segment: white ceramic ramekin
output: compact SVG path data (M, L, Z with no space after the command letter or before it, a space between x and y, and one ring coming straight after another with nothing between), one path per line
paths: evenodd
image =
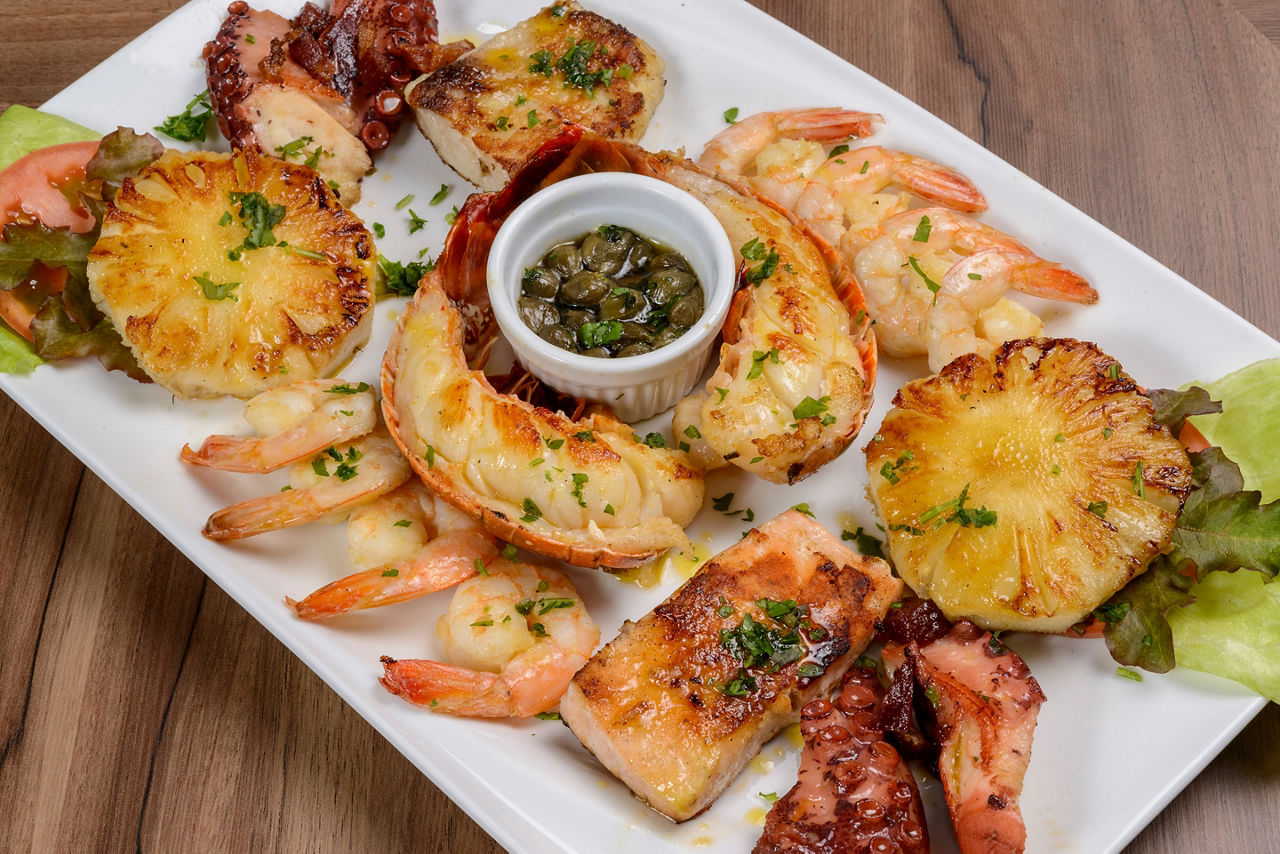
M563 392L609 405L623 421L637 421L668 409L689 392L700 377L728 311L736 272L731 244L723 228L704 205L688 193L656 179L627 173L597 173L565 179L539 192L519 206L502 225L492 245L487 264L487 285L496 320L520 362L542 381ZM698 322L676 341L649 353L622 358L595 358L565 351L539 337L519 318L516 307L523 271L536 263L553 245L578 238L606 223L622 226L681 253L689 261L705 293L705 310Z

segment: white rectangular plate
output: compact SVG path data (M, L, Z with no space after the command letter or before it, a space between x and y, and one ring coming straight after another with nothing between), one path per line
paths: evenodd
M450 719L412 707L378 686L379 656L440 657L432 627L449 594L317 625L296 620L283 604L347 573L339 528L282 532L231 546L208 542L198 534L207 515L222 505L277 489L282 479L197 470L179 464L178 449L211 433L244 431L238 401L178 402L160 387L138 385L89 361L42 367L27 377L0 376L0 386L283 642L508 849L521 852L672 851L696 847L732 853L751 850L765 803L756 793L785 791L794 782L798 751L779 737L706 813L678 827L647 809L585 753L568 730L552 722L507 723ZM883 113L888 125L875 141L951 164L970 176L989 198L988 222L1014 232L1045 257L1064 262L1094 283L1103 297L1094 308L1042 306L1049 333L1095 340L1143 384L1157 387L1216 377L1257 359L1280 354L1280 345L1021 173L893 91L740 0L593 1L592 6L647 39L667 61L668 88L644 143L652 149L686 146L692 153L724 125L721 114L830 103ZM1047 693L1022 803L1031 851L1100 852L1120 849L1258 712L1264 701L1232 683L1183 670L1137 683L1119 678L1101 642L1021 635L1013 640ZM225 16L226 0L194 0L49 102L47 109L104 132L120 125L149 129L205 87L200 51ZM388 229L378 248L391 258L409 262L424 248L439 251L449 208L461 203L469 189L410 126L379 159L356 212ZM768 485L735 470L712 475L708 495L736 492L735 507L751 507L761 520L804 501L830 529L875 524L864 495L863 456L855 449L792 489ZM571 575L607 638L666 596L681 578L670 566L659 586L646 590L585 569ZM444 38L485 38L537 11L537 0L442 0L437 5ZM379 303L373 342L343 374L348 379L374 382L384 344L403 301ZM708 554L737 541L744 526L707 507L689 532ZM923 362L885 360L867 434L879 424L897 386L925 372ZM955 850L936 785L925 785L936 851ZM411 192L428 226L410 237L407 214L394 203ZM259 4L290 15L301 0ZM453 188L444 204L427 203L443 183ZM1213 341L1213 347L1173 347L1180 340Z

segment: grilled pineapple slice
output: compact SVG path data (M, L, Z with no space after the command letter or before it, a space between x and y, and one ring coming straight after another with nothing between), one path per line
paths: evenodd
M123 186L106 213L100 238L88 258L89 287L96 303L109 316L145 371L157 382L182 397L210 397L228 394L246 398L278 384L318 377L341 365L368 337L371 328L375 255L372 239L359 220L341 206L328 186L312 169L247 150L232 154L169 151Z
M991 630L1018 629L1051 632L1066 630L1142 571L1166 545L1192 481L1190 464L1181 446L1154 420L1151 403L1114 361L1091 344L1068 339L1026 339L1005 343L991 361L973 354L953 360L939 374L904 385L866 453L870 495L886 527L890 552L900 576L920 595L933 599L950 619L967 618Z

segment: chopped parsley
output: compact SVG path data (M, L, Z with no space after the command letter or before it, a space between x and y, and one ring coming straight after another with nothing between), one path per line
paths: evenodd
M401 519L394 523L394 527L402 527L406 528L411 526L412 524L411 520L405 519Z
M860 555L884 558L883 544L879 539L865 532L864 528L860 526L854 531L842 530L841 539L846 541L853 540Z
M543 720L556 721L561 720L561 715L557 712L539 712L534 715L535 719Z
M1145 497L1145 484L1143 476L1143 463L1140 459L1136 464L1131 480L1134 493L1140 497Z
M502 552L502 557L510 562L515 562L518 557L518 549L513 543L508 543L504 545Z
M154 127L155 130L177 140L187 142L206 140L209 124L213 116L208 99L208 91L200 93L187 104L182 113L167 117L162 125ZM203 112L193 112L198 106Z
M906 449L896 462L886 461L882 466L879 473L892 484L898 483L900 479L900 473L914 470L914 467L907 467L906 464L914 459L914 455L912 451Z
M928 242L931 231L931 223L928 215L923 215L920 220L913 236L913 241L918 242Z
M745 274L745 280L749 283L757 286L776 272L780 258L776 250L767 247L757 238L753 238L741 247L740 251L744 260L763 261L758 265L748 269Z
M579 340L583 347L589 348L598 347L619 340L622 334L622 324L615 320L595 322L585 322L579 328Z
M238 215L241 225L249 231L241 245L228 252L229 260L238 261L243 252L275 245L277 242L272 229L284 220L287 210L284 205L273 204L263 195L257 192L230 192L228 196L232 205L239 205Z
M538 506L529 498L525 498L522 503L522 507L524 514L521 518L521 522L530 523L535 522L542 517L542 512Z
M836 146L829 152L828 157L831 158L840 156L849 152L851 147L847 144L841 144Z
M667 447L666 440L662 433L656 432L650 432L643 438L643 443L651 448L659 449Z
M753 351L752 358L752 365L746 377L747 380L753 380L757 378L761 375L763 368L763 363L768 360L775 364L780 364L780 355L777 348L772 348L768 351Z
M588 475L584 473L576 472L571 475L574 486L570 493L577 501L580 507L588 507L582 495L582 489L588 481Z
M734 512L729 510L736 493L730 492L722 496L713 498L713 509L719 512Z
M813 513L807 502L794 505L789 509L799 512L811 518L815 518Z
M1143 677L1137 672L1128 668L1122 667L1117 667L1116 671L1117 675L1123 678L1139 682L1143 682Z
M370 385L365 382L361 382L354 386L347 384L337 384L325 390L326 394L353 395L365 392L370 389Z
M527 115L527 126L530 128L536 127L540 123L540 119L538 118L536 109L529 111Z
M723 403L727 396L730 391L726 388L717 387L716 390L719 396L718 403Z
M426 225L426 220L420 217L410 208L408 212L410 216L409 234L413 234L422 229Z
M218 283L211 280L206 272L205 276L197 275L192 277L195 282L200 285L204 298L213 301L229 300L238 302L238 297L233 293L234 289L240 286L239 282Z
M395 210L402 210L414 201L415 195L413 194L408 194L395 203Z
M969 484L966 484L957 497L941 503L922 512L917 519L922 526L934 521L934 530L947 523L954 522L963 527L981 528L997 524L997 513L988 509L984 506L978 509L965 507L968 496Z
M434 270L436 264L431 260L404 263L393 261L380 254L377 262L379 269L383 275L383 281L387 292L397 295L411 296L416 292L418 284L423 277Z
M398 569L391 568L384 571L381 574L382 577L397 577L399 573Z
M509 125L509 118L505 116L499 116L495 123L496 130L507 130Z
M940 290L941 285L933 280L924 272L915 256L909 256L908 261L913 270L919 275L924 282L926 286L932 293L937 294Z
M442 183L439 190L433 195L429 202L432 205L437 205L444 201L451 191L449 185Z
M691 424L684 429L683 434L689 438L694 440L701 439L702 435L695 425Z
M817 400L807 396L793 409L793 417L798 421L806 418L815 417L820 415L828 410L828 404L830 400L830 396L824 396Z
M381 239L385 237L385 228L382 223L374 222L371 227L373 232L377 238Z
M724 121L728 124L732 124L736 123L739 112L739 107L732 107L724 110L723 117Z

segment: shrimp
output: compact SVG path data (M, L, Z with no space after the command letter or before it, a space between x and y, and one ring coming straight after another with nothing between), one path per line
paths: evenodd
M882 115L829 107L797 109L757 113L736 122L709 140L698 160L698 166L731 178L743 176L759 152L778 140L784 139L834 143L869 136L877 125L883 122Z
M447 613L437 622L437 633L453 665L427 660L397 660L383 656L384 674L380 681L390 692L433 711L468 717L530 717L556 705L576 672L587 662L599 640L599 631L569 580L557 570L516 563L465 582L457 588Z
M340 379L302 381L264 391L253 398L245 406L244 417L258 433L257 437L214 435L207 438L197 451L184 444L180 458L187 463L231 471L251 473L270 472L336 444L353 440L372 431L376 424L377 409L372 389L365 383L354 386Z
M885 220L875 238L854 253L853 268L865 292L868 308L875 320L877 339L885 351L894 357L907 357L931 352L924 333L928 316L940 301L941 284L961 260L989 250L992 254L956 272L948 296L965 292L964 282L981 283L983 274L976 267L1000 263L1008 267L995 284L1005 283L1000 290L974 287L991 297L990 302L969 300L980 311L987 311L974 323L993 338L1003 330L1017 330L1015 338L1034 326L1038 330L1039 318L1001 296L1009 287L1031 295L1086 304L1097 302L1097 292L1081 277L1058 264L1041 259L1013 237L950 209L934 207L910 210ZM956 348L943 346L941 331L954 315L954 307L946 306L935 320L938 359ZM953 326L944 337L954 345L959 340ZM1005 258L1002 262L990 260L997 256Z
M453 586L471 577L498 555L495 540L470 518L437 500L416 478L375 501L354 511L346 524L351 562L359 571L314 592L300 601L285 599L299 617L317 621L356 609L372 608L406 601Z
M219 541L239 539L270 531L309 523L327 517L340 517L359 505L369 502L401 485L412 476L412 470L393 442L384 434L372 433L352 443L331 445L312 459L295 463L290 472L290 489L246 501L221 509L210 516L202 532L205 537Z
M708 143L698 161L700 166L746 182L752 189L797 214L830 243L837 244L851 231L863 239L882 221L907 209L915 197L965 212L985 211L987 201L968 178L949 168L908 153L868 145L851 151L844 145L828 153L822 142L839 142L842 138L866 136L879 116L829 108L756 114L721 132Z

